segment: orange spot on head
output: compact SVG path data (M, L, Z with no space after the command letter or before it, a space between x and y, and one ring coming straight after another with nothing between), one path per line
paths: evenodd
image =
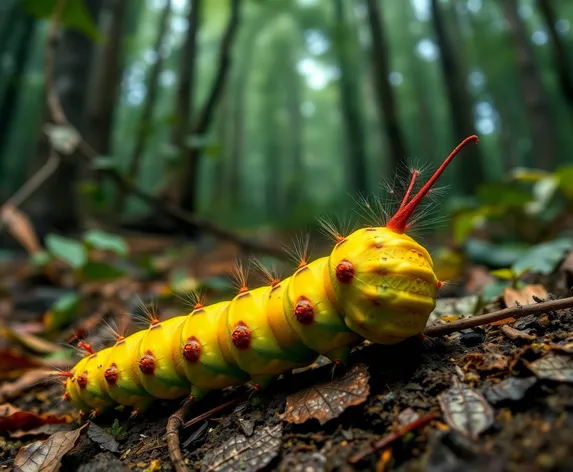
M307 266L307 261L305 260L301 260L298 265L297 270L303 268Z
M251 331L246 324L240 321L232 332L232 342L237 348L241 350L245 350L249 348L251 343Z
M85 389L87 386L88 382L87 371L76 377L78 385L81 389Z
M125 339L125 337L121 335L119 335L116 340L116 343L120 343L124 341Z
M190 337L187 341L183 348L183 357L188 361L193 364L199 361L201 353L201 347L199 341L194 337Z
M244 285L242 285L239 289L238 293L241 294L241 293L245 293L249 291L248 287Z
M153 375L155 370L155 361L153 355L151 351L147 351L142 357L139 361L139 367L141 372L146 375Z
M437 284L437 288L439 289L443 287L444 283L443 281L438 281Z
M115 363L113 363L105 370L104 375L104 377L107 383L112 386L116 385L118 380L119 374L119 372Z
M346 238L342 236L337 234L335 238L335 240L336 244L340 244L341 242L345 241Z
M157 326L160 322L157 318L153 317L151 320L151 326Z
M300 297L295 306L294 311L294 315L298 322L304 325L311 325L314 321L314 311L313 306L310 300L305 297Z
M205 306L201 303L196 303L194 306L194 310L198 310L203 308Z
M336 276L339 281L344 284L349 284L353 280L355 272L353 264L347 260L343 260L336 266Z

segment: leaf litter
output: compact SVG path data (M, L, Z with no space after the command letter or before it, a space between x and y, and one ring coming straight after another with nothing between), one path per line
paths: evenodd
M247 438L243 435L238 435L233 437L222 445L211 452L207 453L203 459L202 472L210 472L215 471L219 472L244 471L256 471L265 467L276 457L281 446L282 430L282 426L280 423L274 426L265 427L258 430L251 436Z
M483 432L491 427L494 421L494 416L493 409L484 397L477 391L459 381L458 377L453 377L453 381L454 385L449 389L438 396L438 400L446 421L449 426L465 435L475 439Z
M307 388L288 396L286 400L286 410L280 417L287 422L300 424L312 419L317 419L321 425L337 417L345 411L348 407L360 404L367 400L370 390L368 369L365 364L357 364L352 366L344 376L329 382L323 383Z

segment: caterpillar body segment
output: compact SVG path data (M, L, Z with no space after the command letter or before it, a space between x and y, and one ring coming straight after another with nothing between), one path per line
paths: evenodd
M230 301L204 306L199 302L190 314L161 321L153 318L148 328L126 337L119 336L114 346L95 352L90 350L66 376L66 397L83 412L98 412L121 405L133 407L135 411L144 410L155 399L173 399L188 395L197 400L210 391L251 381L257 389L265 386L279 375L295 368L311 364L320 355L325 355L335 363L346 362L351 348L365 339L374 343L393 344L422 332L434 307L438 290L442 284L435 274L431 256L425 248L405 233L415 209L459 150L470 141L478 142L473 135L457 147L425 185L410 199L418 172L413 172L411 182L397 212L385 226L358 229L348 236L336 235L336 244L329 256L308 263L304 254L294 275L280 281L272 278L267 285L249 291L242 277L238 294Z

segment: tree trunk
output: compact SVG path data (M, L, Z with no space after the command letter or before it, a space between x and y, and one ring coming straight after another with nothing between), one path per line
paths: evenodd
M552 47L555 65L559 78L560 85L570 107L573 107L573 74L567 53L567 49L557 31L556 26L557 19L553 7L551 0L537 0L537 3L545 22L552 43Z
M525 27L518 13L517 0L504 0L502 4L509 29L510 38L513 44L516 63L519 71L520 86L526 108L527 116L530 124L532 147L534 155L534 161L538 167L549 170L553 169L556 163L557 153L557 146L553 128L550 109L546 93L543 86L538 68L535 62L534 56Z
M389 79L390 72L385 33L377 0L366 0L369 27L371 38L372 68L379 118L383 123L383 129L387 136L390 147L391 165L390 173L396 173L403 165L407 157L407 150L399 122L395 97Z
M16 108L20 94L23 90L22 83L32 46L34 42L34 37L36 29L36 21L27 15L23 15L15 25L16 31L20 30L17 46L13 54L14 64L7 86L5 90L3 99L0 103L0 157L4 155L5 146L7 145L12 122L15 116Z
M89 71L93 56L94 46L92 40L83 34L71 29L65 29L58 44L55 56L53 84L55 91L60 99L63 110L70 124L83 134L86 129L86 101L88 94ZM86 162L80 156L72 155L63 160L55 174L31 197L27 211L40 234L51 231L67 232L77 230L80 225L79 202L76 192L77 182L85 173ZM92 18L97 19L102 4L102 0L86 0L86 6ZM36 165L43 165L47 157L47 145L43 138L39 145L39 159Z
M153 118L153 112L157 98L159 77L162 69L163 61L163 55L162 48L167 30L168 26L168 21L171 11L171 0L167 0L160 17L158 31L154 46L154 50L156 59L149 71L146 83L146 88L147 92L138 124L135 145L130 160L128 168L128 174L132 179L136 181L138 177L142 159L149 134L149 130L150 124ZM116 214L122 214L127 196L124 189L120 189L116 206Z
M335 45L338 63L340 71L339 88L341 110L346 134L347 156L347 167L349 178L349 184L352 192L366 195L368 191L368 186L366 156L364 137L364 118L361 107L357 66L353 59L353 51L348 50L351 40L345 14L343 0L335 0Z
M125 16L130 0L108 0L102 16L101 27L106 40L98 52L92 71L87 117L88 123L85 138L98 153L106 155L110 154L110 146L115 108L121 79L122 67L122 43L124 28Z
M472 102L467 89L467 75L463 74L464 69L460 58L456 56L454 47L447 33L442 14L437 0L431 0L432 19L437 42L440 50L440 63L445 82L448 101L455 139L458 142L475 133ZM484 181L484 166L478 146L471 146L467 149L465 158L452 163L457 172L460 189L464 194L472 194L478 185Z
M204 139L211 126L214 112L223 94L231 64L231 49L240 19L240 0L230 0L231 13L220 46L218 67L208 95L206 101L190 131L193 136L200 140ZM202 152L202 146L186 146L183 152L183 168L181 172L180 188L182 189L180 204L183 209L192 212L196 211L199 180L198 170L200 157Z

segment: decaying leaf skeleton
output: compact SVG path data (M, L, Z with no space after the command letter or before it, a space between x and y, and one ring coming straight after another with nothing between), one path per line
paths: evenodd
M321 354L337 363L346 362L351 348L365 339L374 343L393 344L423 332L442 283L435 274L431 256L425 248L405 233L414 212L456 154L468 143L479 141L472 135L460 144L412 198L411 194L417 175L415 171L398 211L382 226L361 228L347 236L339 235L330 255L308 263L304 260L293 275L281 281L275 279L269 285L250 290L244 285L232 300L207 306L197 304L190 314L161 321L153 319L148 328L126 337L118 336L114 345L96 352L90 349L71 371L63 373L66 378L64 396L83 412L100 412L121 405L133 407L136 412L145 410L155 399L175 399L186 395L197 401L210 391L249 382L257 389L263 388L280 374L311 363Z

